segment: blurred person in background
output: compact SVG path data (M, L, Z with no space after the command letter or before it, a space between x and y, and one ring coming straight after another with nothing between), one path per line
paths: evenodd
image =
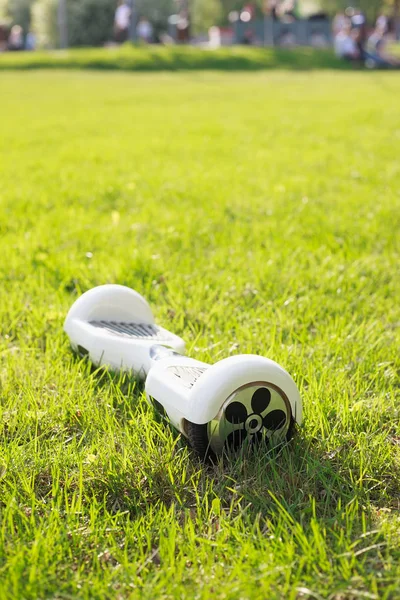
M115 38L116 42L121 44L128 40L131 14L131 10L124 0L119 0L117 8L115 13L114 24L114 28Z
M386 14L382 13L377 17L375 28L377 30L379 29L384 31L384 33L387 33L389 28L389 20Z
M176 26L177 42L180 43L188 43L190 40L190 17L189 12L187 8L183 8L179 13L177 22Z
M149 20L144 17L141 17L137 25L136 33L139 40L150 44L153 40L154 29L152 25Z
M364 59L365 57L366 50L365 49L366 40L363 34L361 29L356 27L352 27L351 30L351 35L353 39L357 46L358 51L360 59Z
M354 9L354 13L351 18L352 26L354 27L361 28L365 27L366 23L366 17L364 13L359 9Z
M273 20L277 20L278 18L278 0L266 0L265 6L265 10L266 14L270 16Z
M209 40L208 45L209 48L213 48L213 49L221 47L221 33L220 28L216 26L213 26L209 28L208 33Z
M23 50L24 46L24 42L23 33L22 27L18 25L14 25L11 30L8 40L8 49L12 51L16 51Z
M367 22L365 14L357 8L351 18L352 27L355 31L355 36L361 53L364 51L367 38Z
M36 38L35 34L31 31L29 31L26 37L25 44L25 49L29 51L34 51L36 48Z
M354 61L360 60L361 57L359 48L355 39L352 33L352 27L351 22L348 18L344 24L342 28L335 37L334 44L334 48L336 56L347 60Z
M334 36L338 35L341 32L345 25L348 20L344 13L342 12L338 12L333 19L332 26L332 28Z
M387 53L386 48L387 41L386 38L386 34L387 24L382 22L380 26L377 26L367 41L366 65L372 68L381 66L386 67L393 67L400 68L400 60L393 56Z

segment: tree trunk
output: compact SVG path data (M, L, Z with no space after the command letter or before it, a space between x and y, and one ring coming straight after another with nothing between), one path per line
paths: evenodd
M396 39L399 40L400 36L400 0L395 0L394 3L394 22Z
M136 30L137 26L137 18L138 16L137 11L136 0L130 0L128 4L131 10L130 22L129 31L129 38L131 42L136 42L137 40Z
M67 9L66 0L59 0L58 5L58 11L57 18L58 22L59 40L59 45L62 50L68 48L68 28Z

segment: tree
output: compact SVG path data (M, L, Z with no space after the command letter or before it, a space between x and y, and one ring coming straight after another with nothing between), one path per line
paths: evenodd
M6 20L8 16L7 11L8 0L0 0L0 20Z
M383 7L390 5L393 1L387 0L385 3L385 0L357 0L354 4L366 14L367 18L371 23L375 21L379 13ZM320 0L321 7L330 14L333 14L338 11L344 11L348 6L353 4L348 0Z
M11 25L20 25L23 29L25 34L29 31L31 20L31 10L34 0L0 0L0 18L7 18L10 22Z
M400 0L386 0L386 4L390 6L392 10L392 14L394 18L395 29L397 37L397 39L399 39L400 33Z
M58 46L58 40L59 36L57 14L58 0L36 0L32 7L32 30L35 32L37 40L37 46L45 48L53 48Z
M195 33L202 33L207 32L210 27L219 23L223 14L223 9L220 0L192 0L189 2L189 6L192 28Z
M162 23L167 27L168 17L174 13L174 0L136 0L136 6L139 17L143 16L147 18L152 22L158 23Z
M115 0L68 0L67 5L68 41L70 46L99 46L112 39L115 8Z
M240 11L245 3L245 1L243 0L220 0L224 16L226 19L230 12L235 11Z
M99 46L112 38L115 7L115 0L68 0L66 5L67 11L68 35L68 42L70 46ZM39 45L43 47L59 47L59 34L57 14L59 0L36 0L32 8L33 29L37 35Z

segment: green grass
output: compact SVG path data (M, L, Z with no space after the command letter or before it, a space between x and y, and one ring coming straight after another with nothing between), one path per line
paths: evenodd
M336 58L331 50L326 50L307 48L298 48L294 50L278 48L251 48L240 46L210 50L190 47L174 46L168 48L153 46L133 47L129 44L114 48L84 48L80 49L33 52L7 53L0 55L0 70L19 69L25 70L42 68L49 69L83 69L106 70L150 71L203 70L257 70L274 69L299 70L327 69L348 70L354 67L347 62Z
M392 73L289 72L280 70L268 73L175 73L11 72L1 74L0 260L0 595L2 599L73 598L319 599L400 598L399 500L400 496L399 354L400 146L399 79ZM206 468L192 453L184 441L157 419L145 400L142 386L128 377L90 371L89 366L73 357L61 325L70 306L83 291L110 281L133 287L149 299L159 323L186 338L190 355L210 363L235 353L251 352L269 356L286 367L300 386L306 418L295 439L274 459L260 452Z

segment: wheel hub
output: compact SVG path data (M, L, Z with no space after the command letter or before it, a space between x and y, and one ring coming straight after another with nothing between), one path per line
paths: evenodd
M268 382L253 382L239 388L228 398L215 418L208 423L207 432L211 449L217 454L221 453L224 449L238 449L247 439L250 443L254 441L265 441L269 447L274 447L286 441L291 423L292 417L289 400L283 391L275 385Z
M253 413L247 419L245 423L245 429L248 433L253 434L257 433L263 427L263 423L262 418L260 415Z

